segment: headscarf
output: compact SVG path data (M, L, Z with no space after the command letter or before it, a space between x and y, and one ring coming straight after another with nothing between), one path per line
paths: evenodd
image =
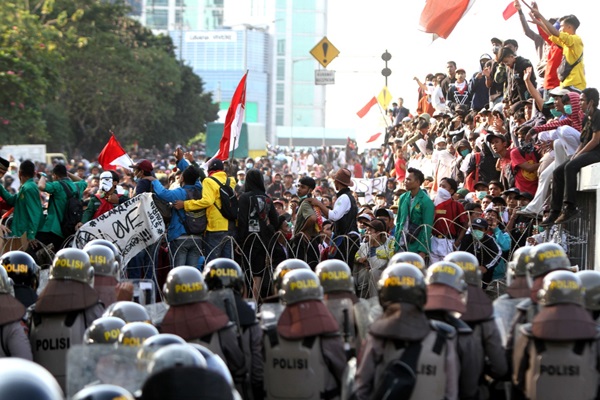
M246 177L244 185L244 192L259 192L264 193L266 192L265 188L264 181L262 174L257 168L251 168L246 173Z

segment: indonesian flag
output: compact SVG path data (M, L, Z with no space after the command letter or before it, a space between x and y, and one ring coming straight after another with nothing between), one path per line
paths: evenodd
M383 133L379 132L371 136L366 142L367 143L375 142L382 134Z
M517 10L514 5L514 1L511 1L503 12L503 17L506 21L507 20L515 14L517 13Z
M230 151L235 150L239 145L239 139L245 113L246 89L246 81L248 70L242 78L235 91L226 116L224 129L222 139L221 139L219 152L213 157L224 161L228 159Z
M377 99L374 95L373 98L369 100L369 102L362 108L357 112L357 115L361 118L363 118L377 102Z
M99 155L98 160L101 166L105 170L115 170L119 166L129 168L134 164L133 160L129 157L127 153L121 146L113 134L111 132L111 137L106 145Z
M443 38L447 38L461 19L463 18L475 1L476 0L427 0L420 17L420 25L422 30L426 32L435 34Z

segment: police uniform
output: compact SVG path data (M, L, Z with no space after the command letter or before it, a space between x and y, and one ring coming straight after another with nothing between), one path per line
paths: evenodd
M0 358L7 357L17 357L29 360L32 360L31 348L22 321L25 311L23 304L13 297L12 292L13 291L12 282L5 269L0 268Z
M595 270L585 270L577 272L577 274L585 290L584 303L585 308L591 313L593 319L597 322L599 322L600 312L600 272Z
M94 289L98 292L100 300L106 308L117 301L116 291L116 287L118 283L119 269L119 264L115 257L113 250L106 246L99 244L87 246L83 249L89 254L91 264L94 269Z
M245 396L249 396L248 389L252 389L253 397L262 397L263 385L264 362L262 354L262 345L263 335L257 319L255 310L241 297L245 289L244 275L240 266L233 260L225 258L218 258L208 263L204 269L204 280L212 293L224 294L226 298L231 297L235 307L236 315L230 316L230 320L239 326L239 343L244 352L245 366L247 374L244 384L238 388Z
M33 360L46 368L53 374L61 386L65 387L66 365L66 355L69 348L77 344L82 344L84 333L91 323L102 315L104 308L99 301L98 294L92 287L94 272L86 252L73 248L65 248L56 253L50 272L50 279L34 305L30 308L31 312L29 321L30 329L30 340L32 348Z
M26 308L36 302L38 296L36 292L39 282L39 277L40 269L31 255L22 251L10 251L0 256L0 263L6 270L13 283L15 298L21 302Z
M460 365L459 388L459 398L464 399L477 399L479 388L479 380L483 372L480 363L480 354L476 353L476 344L472 329L463 321L452 314L456 313L463 314L467 311L466 303L467 285L464 278L464 272L458 265L447 261L441 261L431 265L428 269L426 277L427 289L427 302L424 307L428 318L445 323L455 328L457 335L457 353Z
M426 300L426 288L422 272L408 263L397 263L385 269L378 284L380 301L385 310L383 316L372 324L360 358L360 362L356 375L354 396L359 400L379 399L382 390L394 391L390 398L400 395L405 399L458 399L458 378L459 364L456 352L455 329L445 324L428 320L423 311ZM406 388L392 387L386 379L388 365L399 360L410 366L416 377L410 396L406 395ZM405 393L395 393L402 389Z
M338 398L340 391L340 383L346 364L346 358L337 323L322 301L322 289L315 273L308 269L295 269L284 275L280 291L280 298L285 307L276 325L265 329L264 336L265 372L264 377L266 399L301 399L324 400Z
M246 370L243 352L239 345L236 328L234 324L230 322L228 315L216 306L208 302L208 289L202 275L195 267L181 266L175 268L169 272L164 288L165 300L170 307L165 316L160 327L161 333L171 333L179 336L189 342L196 342L204 345L225 360L236 382L243 381Z
M463 270L467 287L467 305L466 312L461 316L461 320L467 323L473 331L472 336L474 340L475 353L478 357L477 370L481 372L478 382L484 382L484 371L492 378L498 380L503 378L506 374L508 369L505 351L502 342L499 328L494 318L494 311L492 301L482 289L481 272L477 258L469 252L456 251L447 255L443 260L455 263ZM480 387L480 393L478 397L485 393L485 389Z
M599 381L598 368L600 364L600 346L598 330L595 322L584 308L584 290L580 280L576 275L568 271L554 271L545 276L540 294L540 302L543 306L531 322L520 327L522 335L517 338L513 354L513 384L529 399L596 399Z

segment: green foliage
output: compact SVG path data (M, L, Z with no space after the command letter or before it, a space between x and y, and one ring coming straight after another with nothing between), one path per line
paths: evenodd
M174 46L169 36L158 36L126 16L128 9L124 3L94 0L4 0L0 12L0 139L4 143L46 143L54 150L59 143L60 149L69 152L78 150L88 158L94 158L107 141L111 129L122 143L138 142L142 147L161 146L166 142L186 142L205 129L207 123L217 119L218 106L213 104L211 93L204 93L202 80L188 67L180 64L175 57Z

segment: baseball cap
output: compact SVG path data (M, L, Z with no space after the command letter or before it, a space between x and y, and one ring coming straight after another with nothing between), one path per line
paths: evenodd
M219 159L213 159L211 160L210 160L207 167L207 171L211 172L212 171L220 171L224 170L224 166L222 161Z
M149 160L145 159L143 159L137 162L137 163L130 166L133 169L137 169L141 170L145 172L150 172L154 169L152 164Z
M485 230L489 229L488 228L488 224L486 220L481 218L477 218L472 221L472 226L475 227L481 228Z
M560 87L556 87L549 91L549 94L553 96L561 96L565 95L569 93L569 90L562 88L559 86Z

